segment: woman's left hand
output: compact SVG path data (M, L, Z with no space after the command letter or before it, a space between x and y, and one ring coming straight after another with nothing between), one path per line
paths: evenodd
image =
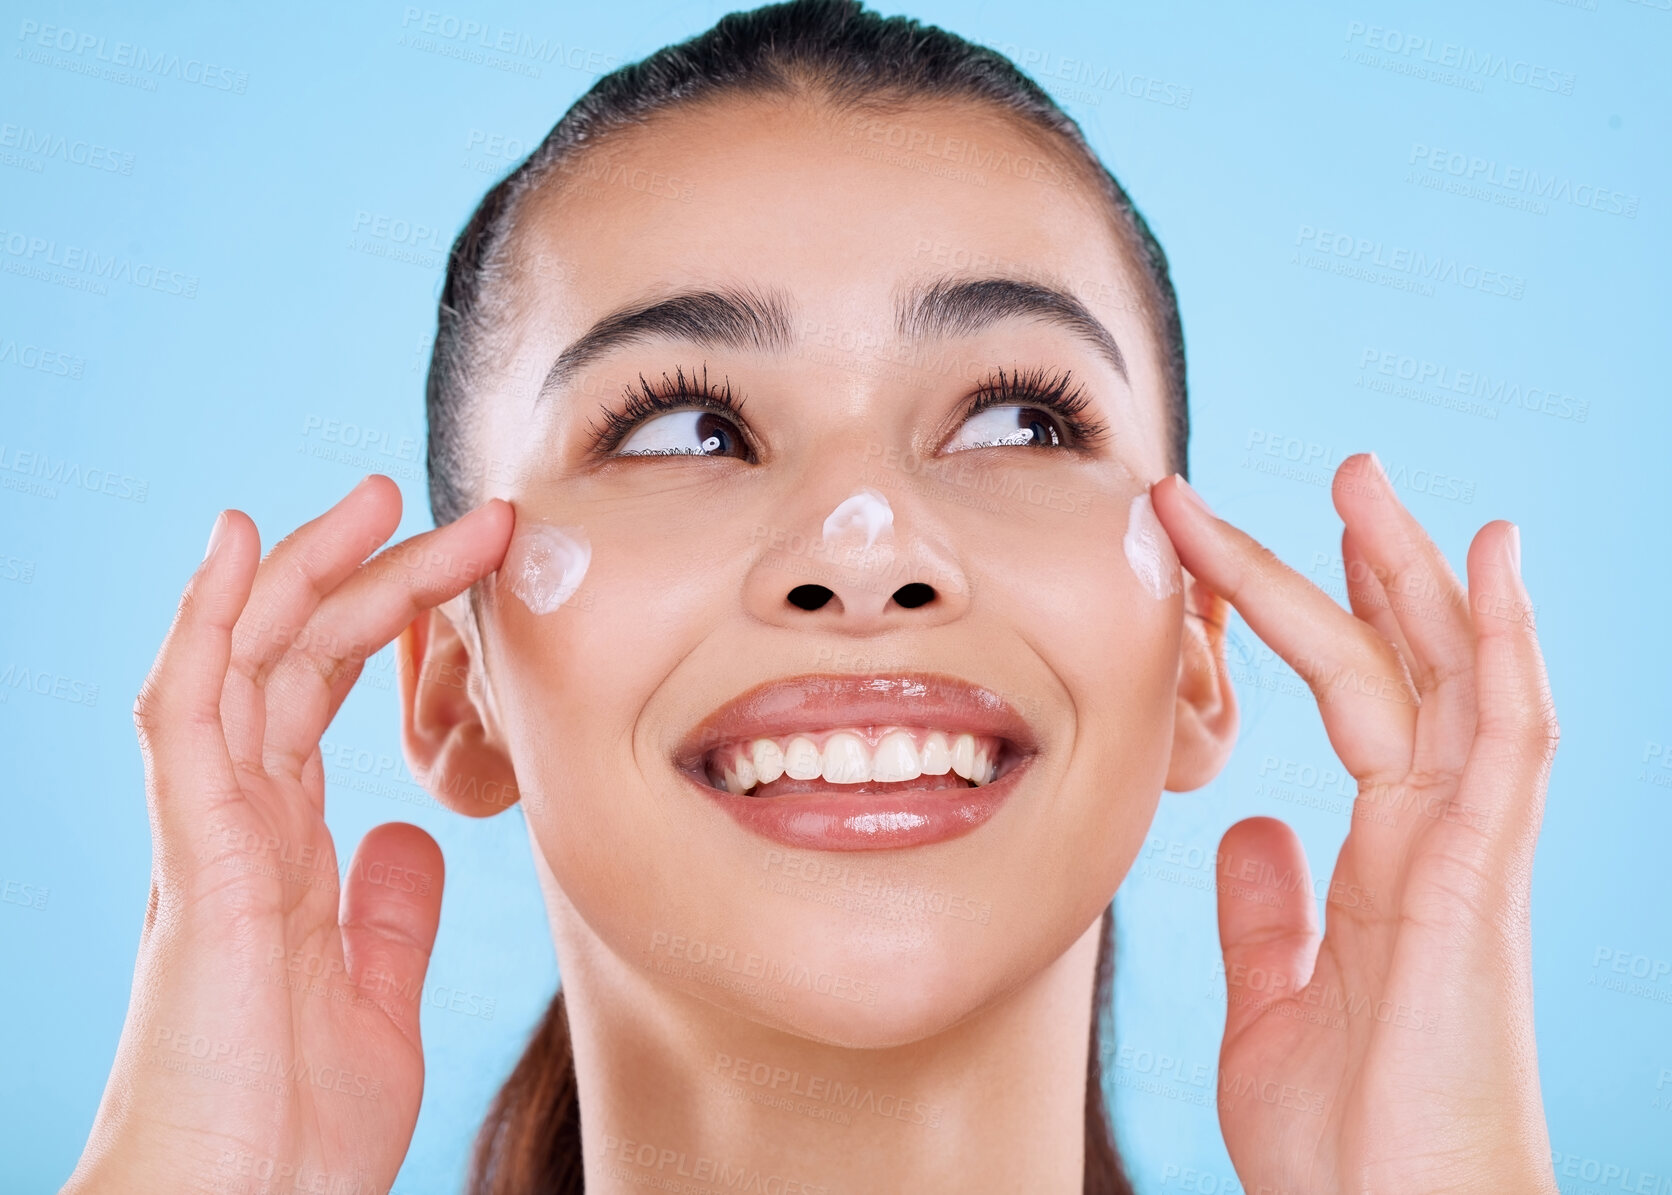
M1153 503L1189 573L1231 604L1313 690L1333 749L1358 784L1351 825L1330 881L1322 935L1304 852L1292 828L1261 816L1236 822L1222 839L1217 870L1219 928L1227 982L1227 1017L1220 1058L1218 1106L1225 1142L1245 1191L1280 1195L1486 1191L1556 1193L1536 1063L1530 956L1530 873L1559 729L1519 565L1518 530L1500 519L1480 529L1467 554L1467 593L1431 539L1398 499L1373 455L1343 461L1332 485L1352 613L1169 478L1153 486Z

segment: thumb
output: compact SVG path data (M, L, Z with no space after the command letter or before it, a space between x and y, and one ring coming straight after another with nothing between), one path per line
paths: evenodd
M1295 832L1284 821L1267 817L1251 817L1234 824L1221 839L1216 875L1218 923L1226 976L1227 1008L1224 1042L1228 1045L1274 1001L1294 996L1311 978L1321 938L1305 852Z
M419 1016L422 988L438 927L444 872L443 856L437 843L427 832L412 824L393 822L373 827L358 844L342 889L339 917L346 972L355 987L375 1001L417 1049L419 1045Z

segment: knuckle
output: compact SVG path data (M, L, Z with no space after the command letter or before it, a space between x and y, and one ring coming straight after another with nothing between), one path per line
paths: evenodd
M1245 547L1245 551L1230 583L1227 599L1235 605L1248 593L1265 587L1276 574L1276 570L1285 567L1273 551L1257 541L1251 541Z
M154 673L142 684L133 702L132 715L137 731L144 738L154 737L168 719L161 687Z
M1546 760L1553 756L1560 739L1560 730L1551 704L1546 700L1513 703L1498 708L1489 718L1483 717L1484 726L1515 745L1516 749L1522 754Z
M346 659L340 658L332 652L324 650L306 650L297 654L297 665L314 676L327 687L332 686L349 665Z
M1474 674L1473 662L1468 660L1440 658L1418 666L1419 672L1415 679L1420 691L1431 692L1443 686L1471 680Z
M1262 543L1257 543L1254 548L1252 566L1262 579L1269 580L1281 577L1292 570L1273 549Z
M194 576L183 589L177 604L175 620L178 625L192 620L201 604L200 596L198 592L198 578Z
M1540 703L1525 732L1525 738L1529 746L1538 750L1546 757L1553 755L1559 744L1560 738L1560 726L1555 714L1553 703L1547 700Z

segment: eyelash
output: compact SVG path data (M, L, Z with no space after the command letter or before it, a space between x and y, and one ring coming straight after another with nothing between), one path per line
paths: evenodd
M1036 407L1049 411L1060 419L1072 442L1064 447L1087 451L1102 445L1110 435L1107 423L1088 413L1092 402L1083 383L1073 383L1072 371L1048 371L1042 368L1009 374L999 367L977 387L973 401L963 413L962 421L994 407L1013 405Z
M1072 371L1038 369L1008 373L999 367L977 386L972 400L962 414L961 423L993 407L1013 405L1042 408L1059 417L1071 442L1064 448L1087 452L1105 443L1110 433L1107 423L1088 413L1091 401L1083 383L1074 382ZM752 453L756 448L741 419L745 400L733 395L727 379L716 386L709 381L706 365L688 379L680 366L671 379L665 372L659 383L651 383L640 373L637 385L624 389L621 411L601 406L602 426L592 425L595 452L606 455L614 451L639 425L654 416L680 410L707 409L725 415L736 423Z
M717 388L709 381L705 364L699 377L694 373L688 382L682 368L677 367L672 379L665 372L660 383L652 384L640 373L637 387L630 386L624 391L622 408L619 412L607 407L600 407L604 426L593 426L595 451L605 454L612 452L643 422L653 416L678 410L701 409L712 410L731 418L741 426L744 400L733 395L727 380ZM749 436L744 436L751 450L755 447Z

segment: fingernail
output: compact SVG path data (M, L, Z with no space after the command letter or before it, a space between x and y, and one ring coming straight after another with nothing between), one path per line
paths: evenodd
M204 555L203 560L207 561L214 553L217 547L224 537L227 521L225 512L223 510L217 517L212 529Z
M1175 474L1178 489L1181 495L1185 497L1197 508L1211 517L1214 513L1202 497L1188 482L1181 474Z
M1511 523L1509 529L1507 543L1510 561L1518 577L1521 577L1521 539L1518 525Z

